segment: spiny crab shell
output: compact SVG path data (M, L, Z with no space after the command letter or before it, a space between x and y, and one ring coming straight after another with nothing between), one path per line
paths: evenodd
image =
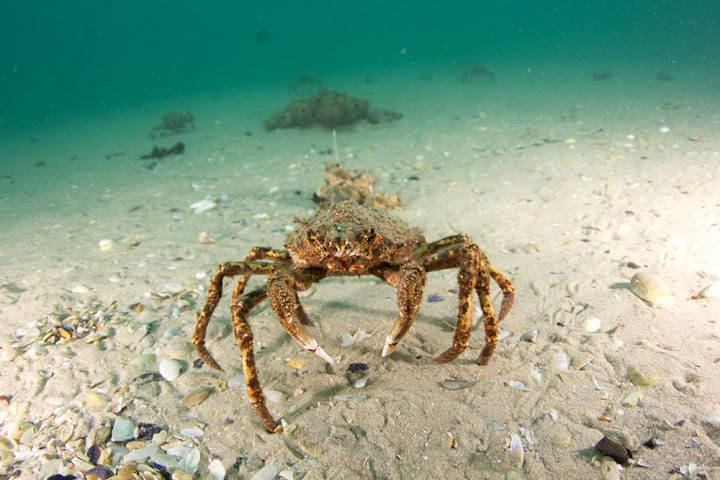
M288 235L285 247L291 255L295 268L322 268L331 271L338 270L361 273L372 267L385 264L398 265L405 263L410 259L415 248L426 242L420 229L411 227L402 220L374 209L363 208L351 201L344 201L321 210L307 220L295 219L301 225L297 230Z

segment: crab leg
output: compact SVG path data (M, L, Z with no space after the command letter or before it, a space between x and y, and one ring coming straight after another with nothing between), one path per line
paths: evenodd
M301 309L297 295L297 289L293 278L289 273L281 271L275 271L268 279L268 296L272 310L285 329L297 343L308 351L316 355L332 365L336 362L320 347L316 339L309 334L303 326L302 317L297 317L297 312ZM297 318L300 321L293 321Z
M261 260L269 260L285 264L289 263L291 259L289 254L287 251L283 250L274 249L270 247L263 247L255 246L250 251L246 258L246 262ZM248 272L238 277L238 287L241 295L250 277L254 272Z
M487 267L490 275L493 279L500 287L503 292L503 298L498 318L498 322L502 321L509 313L512 308L514 302L515 288L506 278L501 272L488 262L487 263ZM480 295L479 290L477 295Z
M457 358L467 347L470 341L472 321L472 297L478 276L478 272L481 268L481 255L479 247L465 238L465 242L442 251L426 260L426 269L433 270L444 267L448 262L459 264L458 281L458 309L457 322L452 346L435 358L436 363L447 363Z
M260 382L256 371L253 347L253 334L245 316L267 297L267 287L263 286L233 301L232 309L233 327L237 342L242 352L242 360L248 398L266 429L270 432L274 432L277 427L277 423L267 409Z
M398 301L399 315L394 325L389 333L386 337L382 353L382 357L388 356L396 347L399 342L407 332L414 321L416 317L422 301L423 288L426 282L426 274L424 269L416 263L412 263L402 269L402 275L397 286L398 290Z
M264 262L227 262L220 265L218 269L211 279L207 295L207 301L203 309L198 318L192 341L199 356L207 365L214 369L222 371L222 369L209 352L205 345L205 338L207 329L210 319L222 296L223 292L223 280L227 277L239 275L263 274L268 275L283 265ZM234 299L242 293L243 285L238 285L235 290Z

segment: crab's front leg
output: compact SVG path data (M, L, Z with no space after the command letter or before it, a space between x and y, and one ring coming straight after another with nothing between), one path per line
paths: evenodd
M311 284L322 278L323 274L318 272L307 272L294 275L287 269L275 271L268 279L268 296L271 308L279 321L285 329L299 345L332 365L336 362L320 347L316 339L309 334L302 324L305 323L299 312L304 313L298 301L297 290L305 289Z
M400 272L401 275L397 283L398 295L398 303L399 315L394 325L389 333L386 337L382 353L382 357L388 356L396 347L399 342L407 332L414 321L419 310L422 301L423 289L426 282L426 272L418 263L412 262L403 267Z
M242 361L248 399L251 403L266 429L270 432L275 432L277 428L277 423L266 407L264 397L258 375L256 371L253 344L253 335L249 324L246 318L250 311L265 299L267 294L267 287L264 286L233 300L232 308L233 328L237 343L242 353Z

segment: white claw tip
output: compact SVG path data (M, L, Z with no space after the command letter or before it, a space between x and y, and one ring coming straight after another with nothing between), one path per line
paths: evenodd
M323 348L317 347L314 353L321 358L331 365L335 365L335 364L334 360L322 349Z
M383 348L382 354L381 355L382 357L386 357L395 349L396 345L393 345L386 343Z

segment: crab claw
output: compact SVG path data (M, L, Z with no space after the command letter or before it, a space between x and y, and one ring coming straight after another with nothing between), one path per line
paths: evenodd
M386 358L389 354L393 352L397 345L397 342L392 337L388 336L387 335L381 356Z
M335 365L335 361L320 347L315 339L311 339L313 340L307 344L309 345L304 346L309 352L314 354L324 360L331 365Z

